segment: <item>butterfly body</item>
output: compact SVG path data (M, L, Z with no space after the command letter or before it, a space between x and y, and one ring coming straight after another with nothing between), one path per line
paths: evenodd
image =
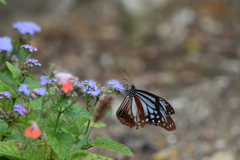
M136 127L136 129L139 129L139 127L144 127L146 123L147 124L153 125L160 126L169 131L172 131L176 129L175 123L174 122L170 116L171 115L175 113L174 110L170 104L165 100L153 94L146 91L136 89L134 85L133 86L132 84L130 89L126 91L126 94L124 99L122 103L117 111L116 115L118 119L121 123L130 127L131 128Z

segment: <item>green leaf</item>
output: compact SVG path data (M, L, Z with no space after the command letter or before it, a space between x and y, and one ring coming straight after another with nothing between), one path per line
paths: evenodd
M30 107L34 109L39 110L42 108L42 98L41 98L31 101L25 103L24 106L26 107Z
M75 151L75 152L71 154L71 158L68 159L75 160L99 160L97 158L99 157L97 155L92 153L85 150L77 150L79 151Z
M102 154L96 154L98 158L101 158L101 160L116 160L114 159L116 158L112 157Z
M74 137L79 137L80 134L81 136L84 132L85 134L86 128L84 125L84 122L85 124L88 120L89 122L89 119L83 118L77 118L79 119L74 120L69 119L69 122L65 124L62 127L61 125L61 129L65 132L71 133Z
M5 91L9 91L11 93L12 97L12 98L16 98L18 96L15 92L10 86L6 84L2 81L0 79L0 92Z
M9 157L12 159L16 158L19 159L21 158L25 160L31 159L38 160L45 159L47 154L47 153L43 155L41 154L45 151L43 149L44 143L43 145L42 141L36 141L38 144L37 149L28 148L28 147L24 149L22 156L21 153L18 149L18 141L10 140L6 142L0 142L0 154L4 156Z
M78 143L74 149L74 151L76 151L82 148L84 145L91 131L92 130L89 130L82 140Z
M93 117L85 108L81 107L78 106L77 102L69 108L64 112L64 115L67 116L74 118L86 118L90 120L94 118Z
M91 120L89 127L93 127L98 128L105 127L107 125L105 123L101 122L96 122L95 125ZM87 123L83 124L86 126L87 126ZM94 126L92 125L94 124Z
M0 121L0 133L1 131L5 132L7 130L8 124L1 120Z
M26 78L23 83L28 84L31 91L32 90L38 88L40 88L41 87L38 81L31 79L33 78L27 77Z
M0 3L4 5L8 5L7 4L5 0L0 0Z
M67 155L70 150L72 145L73 145L75 140L71 135L72 134L66 133L61 133L57 132L55 135L54 131L49 128L47 128L46 127L45 132L47 136L47 141L53 150L57 155L59 159L65 159Z
M63 95L61 95L59 100L54 106L52 103L51 108L51 109L55 110L64 106L68 105L70 103L66 102L68 101L68 97L67 97Z
M15 79L12 78L12 76L7 76L9 75L3 74L1 71L0 73L0 80L1 80L5 83L11 85L9 86L17 87L18 84L16 83Z
M16 78L20 76L21 74L21 70L15 66L10 63L6 61L6 64L8 68L11 72L12 73L14 78Z
M116 142L106 137L96 137L95 141L93 145L96 147L97 147L110 150L123 154L127 156L133 157L134 156L133 154L127 146L123 144Z
M95 105L90 104L87 106L87 108L92 109L96 108L93 106Z

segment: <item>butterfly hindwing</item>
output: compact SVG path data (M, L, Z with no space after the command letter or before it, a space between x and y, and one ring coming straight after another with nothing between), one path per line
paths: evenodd
M125 125L130 126L128 127L132 128L136 126L136 129L140 129L138 128L141 127L143 128L145 125L145 120L146 120L143 107L142 108L142 104L140 100L137 96L132 97L126 96L122 103L117 111L116 115L120 122Z

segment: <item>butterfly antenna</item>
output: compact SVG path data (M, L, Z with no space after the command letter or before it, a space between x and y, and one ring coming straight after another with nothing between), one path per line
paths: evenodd
M129 81L130 80L124 79L122 79L130 83L133 83Z
M134 84L132 80L128 74L125 70L123 70L127 75L131 81L132 84ZM129 81L128 80L128 82L129 82Z

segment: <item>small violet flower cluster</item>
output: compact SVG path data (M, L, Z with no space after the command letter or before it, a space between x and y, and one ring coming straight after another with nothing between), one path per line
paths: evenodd
M42 86L46 86L47 84L51 84L58 81L56 78L50 78L47 76L42 76L40 77L41 81L40 83Z
M30 46L32 45L25 44L27 45L22 45L21 47L29 51L30 53L38 51L39 50L35 47Z
M30 100L31 101L39 98L40 97L46 95L44 94L48 94L47 93L46 89L42 88L36 88L38 89L34 89L30 95L29 101Z
M17 88L17 92L20 93L22 93L27 96L30 96L30 92L29 85L25 84L22 84L21 86Z
M23 64L25 65L31 68L31 69L35 67L39 67L42 65L37 61L39 60L33 59L29 59Z
M108 81L107 84L112 87L114 87L112 88L116 90L114 91L120 92L121 92L121 93L125 91L125 89L123 85L119 83L119 81L113 79L113 80Z
M0 52L7 51L7 52L11 52L13 48L13 47L11 43L12 39L11 41L11 38L4 36L6 37L0 37Z
M7 91L3 92L0 92L0 99L6 98L10 99L12 95Z
M82 82L81 82L83 87L82 88L82 92L88 95L91 95L92 97L99 96L101 92L98 88L98 85L92 80L86 80Z
M17 22L13 24L13 28L17 29L19 33L23 35L27 34L34 35L35 32L40 32L41 30L41 29L37 24L33 22L24 21L21 21Z
M21 115L28 113L27 112L27 110L19 104L14 104L13 108L14 110L15 111L19 113Z
M28 85L26 84L22 84L17 90L18 93L21 93L27 96L28 96L30 101L34 100L40 97L46 95L44 94L48 94L47 93L46 89L42 88L39 88L35 89L31 92Z

